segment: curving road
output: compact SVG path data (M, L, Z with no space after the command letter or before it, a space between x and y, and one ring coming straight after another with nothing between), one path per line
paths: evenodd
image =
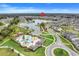
M55 55L53 54L53 50L56 48L61 48L66 50L67 52L68 50L69 55L72 56L78 56L78 54L66 46L62 43L60 38L57 34L56 36L57 40L56 39L56 43L49 46L46 51L46 55L49 56Z
M74 51L68 47L64 45L64 44L61 40L61 39L53 30L49 29L47 30L52 34L56 36L56 42L55 43L50 45L46 48L45 53L47 56L54 56L53 51L55 48L61 48L65 50L69 53L70 56L78 56L78 54Z

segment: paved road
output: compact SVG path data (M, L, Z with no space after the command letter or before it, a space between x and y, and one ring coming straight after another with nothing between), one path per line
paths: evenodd
M57 48L61 48L66 50L67 52L68 50L69 55L72 56L78 56L78 54L66 46L64 44L61 40L61 39L57 34L56 35L54 31L50 32L52 30L48 30L50 33L55 35L56 36L56 40L55 44L48 45L50 46L48 47L47 48L45 52L47 56L51 56L54 55L53 52L54 49Z

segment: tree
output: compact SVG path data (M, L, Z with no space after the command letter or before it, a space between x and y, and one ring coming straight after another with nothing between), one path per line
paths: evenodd
M33 19L29 18L25 18L27 22L31 21Z
M19 56L20 56L19 52L18 55Z
M12 21L11 19L10 25L14 25L15 23L15 25L19 23L19 20L16 16Z
M46 27L45 29L45 25L46 24L42 23L40 24L39 25L41 30L43 31L47 31Z

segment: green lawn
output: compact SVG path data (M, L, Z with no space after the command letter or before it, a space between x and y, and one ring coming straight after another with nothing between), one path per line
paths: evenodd
M32 52L34 51L30 51L26 49L27 50L23 51L24 54L28 56L45 56L45 48L43 47L39 47L41 48L36 49L36 51Z
M3 26L5 24L1 22L0 21L0 26Z
M36 51L32 51L26 48L21 47L20 44L19 44L16 42L12 40L11 40L7 41L7 42L3 44L3 46L7 46L12 47L17 50L21 53L27 56L44 56L45 55L44 50L45 52L45 48L43 47L38 48Z
M10 48L0 48L0 56L17 56L17 53L13 52Z
M0 44L4 41L0 40Z
M50 34L47 32L43 32L41 35L45 40L43 44L44 46L48 46L49 45L55 41L54 36Z
M55 55L56 56L69 56L68 52L65 50L60 48L56 48L53 52Z

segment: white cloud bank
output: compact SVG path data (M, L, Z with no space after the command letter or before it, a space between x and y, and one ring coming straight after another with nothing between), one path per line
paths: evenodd
M0 13L39 13L43 12L48 13L79 13L79 9L41 9L30 7L13 7L9 5L5 4L0 4Z

